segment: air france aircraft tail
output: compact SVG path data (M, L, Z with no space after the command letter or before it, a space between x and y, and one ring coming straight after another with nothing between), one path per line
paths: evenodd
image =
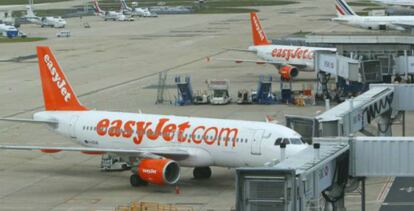
M346 0L336 0L336 5L335 5L337 13L337 16L357 16L357 15L352 9L345 1Z
M98 0L94 0L93 2L95 10L95 11L97 14L101 14L105 12L99 7Z
M269 45L271 44L268 40L264 31L262 27L259 19L255 12L251 12L250 14L250 18L251 22L252 32L253 42L255 46L262 45Z
M48 47L40 46L36 48L37 50L40 74L44 99L45 109L47 111L83 111L88 109L82 105L80 103L72 88L69 83L51 51Z

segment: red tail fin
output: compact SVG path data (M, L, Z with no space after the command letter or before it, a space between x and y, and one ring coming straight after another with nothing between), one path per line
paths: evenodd
M45 107L46 111L81 111L88 110L87 108L80 104L77 98L65 76L63 72L59 66L53 54L49 48L40 45L37 49L39 68L42 85Z
M99 14L103 12L100 7L98 3L98 0L94 0L93 2L95 10L96 13Z
M267 45L271 44L268 40L264 31L261 26L260 21L258 17L255 12L251 12L250 14L250 18L251 22L252 30L253 41L254 45Z

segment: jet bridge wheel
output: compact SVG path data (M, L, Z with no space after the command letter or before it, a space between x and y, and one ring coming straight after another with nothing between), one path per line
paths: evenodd
M193 173L194 179L207 179L211 177L212 173L211 168L209 167L196 167L195 169L194 167Z
M130 177L130 182L131 186L135 187L144 186L148 185L148 182L145 181L140 178L139 175L135 174L132 174Z

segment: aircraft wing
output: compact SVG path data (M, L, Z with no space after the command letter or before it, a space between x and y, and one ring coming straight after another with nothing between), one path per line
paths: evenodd
M207 58L208 61L214 60L221 61L228 61L237 63L241 63L245 62L248 63L265 64L279 64L279 65L282 63L277 63L269 61L261 60L256 60L242 59L226 58Z
M110 153L114 154L127 156L131 157L146 158L158 158L162 157L169 158L175 160L182 160L188 157L189 153L184 150L172 148L152 148L130 149L103 148L78 147L60 147L38 146L28 146L6 145L0 145L0 149L7 150L19 150L40 151L46 153L55 153L63 151L76 152L80 152L85 154L96 155Z
M391 23L394 25L404 27L402 28L410 29L414 28L414 23L408 22L401 22L399 23Z
M274 61L256 60L243 59L225 58L207 58L207 61L215 60L220 61L228 61L238 63L244 63L244 62L248 63L265 64L269 64L273 65L278 66L292 65L298 67L305 67L305 65L301 64L297 64L293 62L289 61L290 62Z

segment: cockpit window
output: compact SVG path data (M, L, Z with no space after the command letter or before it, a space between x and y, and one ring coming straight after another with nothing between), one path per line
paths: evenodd
M297 145L302 144L302 140L299 138L291 138L290 141L292 144L296 144Z
M274 144L275 145L280 145L280 144L282 140L282 138L277 138Z
M290 144L290 143L289 139L285 138L281 139L283 138L280 138L276 139L274 146L275 145L280 145L281 143L285 143L286 145L289 144Z

